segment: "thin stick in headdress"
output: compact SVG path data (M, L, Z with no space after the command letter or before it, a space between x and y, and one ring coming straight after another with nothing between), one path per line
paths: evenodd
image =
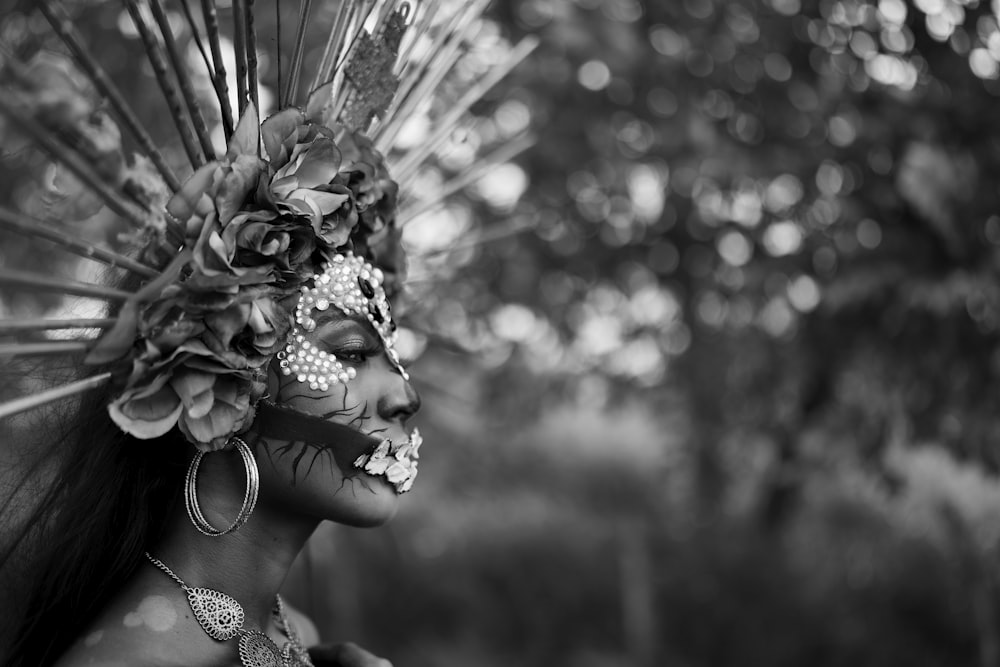
M248 104L249 98L247 83L247 68L248 70L246 43L246 19L245 15L246 7L244 0L233 0L232 4L233 20L234 51L236 66L236 76L238 103L238 113L241 118Z
M55 135L36 121L32 116L11 103L11 95L0 91L0 112L6 115L21 127L44 151L67 167L71 172L99 196L110 209L138 227L144 226L143 215L135 207L121 198L120 193L99 178L91 167L80 155L57 139Z
M138 5L138 0L125 0L126 7L135 25L144 44L147 56L169 107L186 152L193 167L197 168L205 164L205 159L198 147L196 133L184 110L183 96L171 80L165 58L159 43L142 15Z
M373 135L378 150L387 152L407 119L416 112L418 106L433 98L433 93L458 60L460 50L476 24L478 13L488 0L478 0L464 12L456 12L443 29L438 31L428 51L431 55L426 62L413 64L403 73L399 90L386 116L389 121L377 127Z
M53 242L63 249L83 257L103 262L113 267L120 267L144 277L153 278L161 274L160 272L120 253L73 236L55 226L0 205L0 227L33 237L44 239Z
M336 14L326 41L322 55L309 88L310 91L314 91L330 80L334 63L337 58L339 49L343 42L343 38L352 12L357 5L353 2L341 1L338 6Z
M39 8L54 30L87 73L91 80L103 96L108 99L117 116L130 132L143 151L151 160L170 189L175 192L180 189L180 182L129 105L104 70L84 46L83 41L63 9L48 0L43 0L39 4Z
M348 61L351 51L365 30L365 26L377 5L378 0L366 0L365 4L361 6L361 9L356 16L360 18L355 25L353 31L349 31L352 35L350 40L342 48L340 54L334 65L335 69L341 68Z
M13 320L0 320L0 335L7 336L14 334L57 330L80 329L107 329L114 325L116 319L106 318L84 318L62 319L36 318Z
M234 122L229 99L229 92L225 67L222 55L221 41L217 14L213 0L202 0L202 7L206 30L206 36L208 40L214 65L212 75L213 83L219 100L221 117L227 143L234 131Z
M188 23L191 33L191 37L197 48L201 56L207 72L209 75L210 79L214 79L214 71L213 67L199 33L199 28L195 20L193 12L190 6L190 0L181 0L182 11Z
M257 70L258 64L255 27L254 18L254 0L246 0L246 6L245 12L246 20L246 46L248 69L247 80L250 99L255 109L260 109L258 90L258 74Z
M160 0L150 0L153 16L160 30L166 52L170 62L181 93L203 152L207 160L215 159L214 151L200 107L185 64L182 60L168 19L164 11Z
M300 5L292 60L290 66L285 89L279 92L279 106L283 108L293 103L299 82L305 45L305 34L311 12L312 0L301 0Z
M81 282L12 269L0 268L0 285L23 289L29 292L52 292L115 301L126 300L133 296L130 292L107 286Z
M509 161L533 145L537 139L532 135L524 134L503 144L495 151L478 162L476 168L465 171L444 184L438 191L434 192L434 197L419 202L413 206L401 210L397 216L397 223L399 227L404 227L408 222L425 213L435 208L448 197L480 179L499 165Z
M369 0L364 0L364 3L344 3L350 6L348 11L343 16L344 22L338 27L338 31L328 43L329 53L324 53L324 61L321 65L322 76L318 78L322 81L330 83L328 98L331 102L338 102L337 114L346 98L342 91L345 79L344 68L337 68L336 64L341 60L349 49L346 36L354 32L353 28L363 15L368 15L363 6ZM331 114L330 118L337 118Z
M538 46L539 40L533 37L525 37L514 49L505 63L495 68L475 86L465 93L440 122L436 131L426 140L399 160L393 171L394 177L403 183L412 176L417 167L443 144L455 128L462 115L487 92L503 78Z
M345 83L353 83L350 71L355 64L355 57L354 50L363 34L367 35L365 25L376 6L378 0L366 0L352 15L346 31L351 36L350 40L345 39L340 45L333 67L335 74L331 91L331 97L335 102L329 114L330 118L343 121L342 115L345 108L351 100L352 95L350 90L344 90ZM347 123L358 130L364 131L368 128L358 127L358 119L354 118ZM371 81L373 89L376 85L376 81Z
M90 343L86 341L47 341L45 342L13 343L0 343L0 358L24 356L53 356L86 353L90 347Z
M508 224L496 229L490 229L479 234L474 238L455 243L420 254L415 255L410 259L427 260L445 254L477 247L518 235L534 228L530 223L516 223ZM409 284L409 280L404 281Z
M432 0L428 2L418 3L414 11L415 15L406 39L401 46L399 59L396 74L402 78L403 73L411 63L415 63L416 59L411 58L412 53L422 36L427 35L435 18L440 17L439 0ZM461 12L454 12L450 20L454 21Z
M433 39L426 49L422 60L411 59L408 54L416 45L415 41L409 43L405 61L401 56L400 64L404 67L400 73L401 80L400 90L401 94L397 101L397 108L418 84L423 91L432 90L436 85L458 60L456 53L469 39L485 6L490 0L475 0L472 3L453 13L434 31L429 30L431 25L438 16L427 13L420 17L420 28L424 33L433 32Z
M58 400L76 395L104 385L113 377L109 371L91 377L35 393L30 396L17 399L0 404L0 418L5 418Z

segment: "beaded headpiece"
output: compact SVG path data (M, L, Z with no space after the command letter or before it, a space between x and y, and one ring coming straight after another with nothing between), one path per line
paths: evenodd
M407 377L394 346L396 331L388 303L403 281L398 212L400 189L452 134L469 107L534 48L527 40L483 76L470 81L432 125L425 142L402 150L394 146L403 126L445 82L454 87L450 74L467 49L485 2L344 0L335 11L302 108L296 106L312 3L303 0L290 65L279 75L278 110L260 123L254 3L232 2L232 39L235 46L238 119L231 113L219 12L212 0L203 1L200 17L185 8L186 30L201 49L217 109L202 104L162 0L125 0L125 5L145 48L192 171L180 179L75 29L72 18L56 0L40 0L37 6L70 56L57 67L51 57L16 58L5 48L0 75L0 112L89 189L105 207L128 223L129 252L79 239L73 228L0 205L0 228L52 241L59 247L122 269L133 277L133 290L59 279L0 268L0 285L101 298L113 303L113 317L81 320L0 320L0 355L85 354L87 363L101 370L83 379L0 404L0 418L112 382L116 390L108 411L119 427L139 438L154 438L176 427L203 452L218 448L250 427L267 387L266 370L276 357L280 373L321 392L351 380L356 372L332 354L317 349L306 339L326 310L361 319L376 331L394 368ZM402 492L412 484L421 439L417 433L406 443L385 443L355 462L371 474L385 474ZM216 117L227 139L226 152L218 157L207 126ZM45 337L47 330L76 331L102 329L100 337ZM78 78L89 81L111 113L75 83ZM123 133L142 151L132 160L123 155ZM411 192L410 210L425 210L434 204Z

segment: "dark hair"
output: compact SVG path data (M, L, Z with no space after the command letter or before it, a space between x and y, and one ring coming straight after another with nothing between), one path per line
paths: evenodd
M182 493L184 469L188 448L182 436L175 431L155 440L139 440L120 431L107 414L111 390L93 391L81 400L75 417L67 420L68 433L56 447L57 473L0 562L8 561L17 546L29 549L31 588L7 663L11 667L38 667L56 661L134 571L147 548L159 538Z

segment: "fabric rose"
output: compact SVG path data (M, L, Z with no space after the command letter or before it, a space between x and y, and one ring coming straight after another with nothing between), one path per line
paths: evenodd
M319 241L331 249L342 247L348 240L359 219L352 191L342 183L337 182L341 165L341 153L330 129L309 122L302 112L296 109L287 109L267 119L261 127L262 136L273 173L264 196L270 200L274 208L284 216L300 217L308 219Z
M187 341L168 358L158 362L149 358L139 358L134 363L130 386L109 405L109 415L122 430L141 439L160 437L177 426L190 441L203 450L209 451L223 447L230 437L247 429L254 418L252 407L264 392L263 374L248 370L233 370L219 363L205 345L197 341Z

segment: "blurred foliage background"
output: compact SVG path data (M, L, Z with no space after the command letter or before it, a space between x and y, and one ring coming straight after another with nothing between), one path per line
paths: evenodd
M980 0L497 0L480 29L466 74L526 33L538 35L542 45L479 107L473 128L455 136L417 186L432 188L469 168L476 150L529 128L535 145L405 228L413 280L403 339L426 406L417 420L428 441L420 480L397 521L374 532L323 526L288 583L291 596L313 614L326 640L356 640L401 666L498 665L601 667L1000 665L1000 516L998 391L1000 306L1000 125L994 122L1000 85L1000 2ZM116 80L127 90L153 90L150 72L116 2L72 2L82 29ZM74 193L6 127L1 194L30 209ZM43 23L25 2L4 15L1 34L27 51L45 43ZM0 252L3 264L57 267L53 255L5 236ZM159 99L137 100L146 122L170 142ZM89 219L95 239L114 232ZM39 306L6 301L8 313Z

